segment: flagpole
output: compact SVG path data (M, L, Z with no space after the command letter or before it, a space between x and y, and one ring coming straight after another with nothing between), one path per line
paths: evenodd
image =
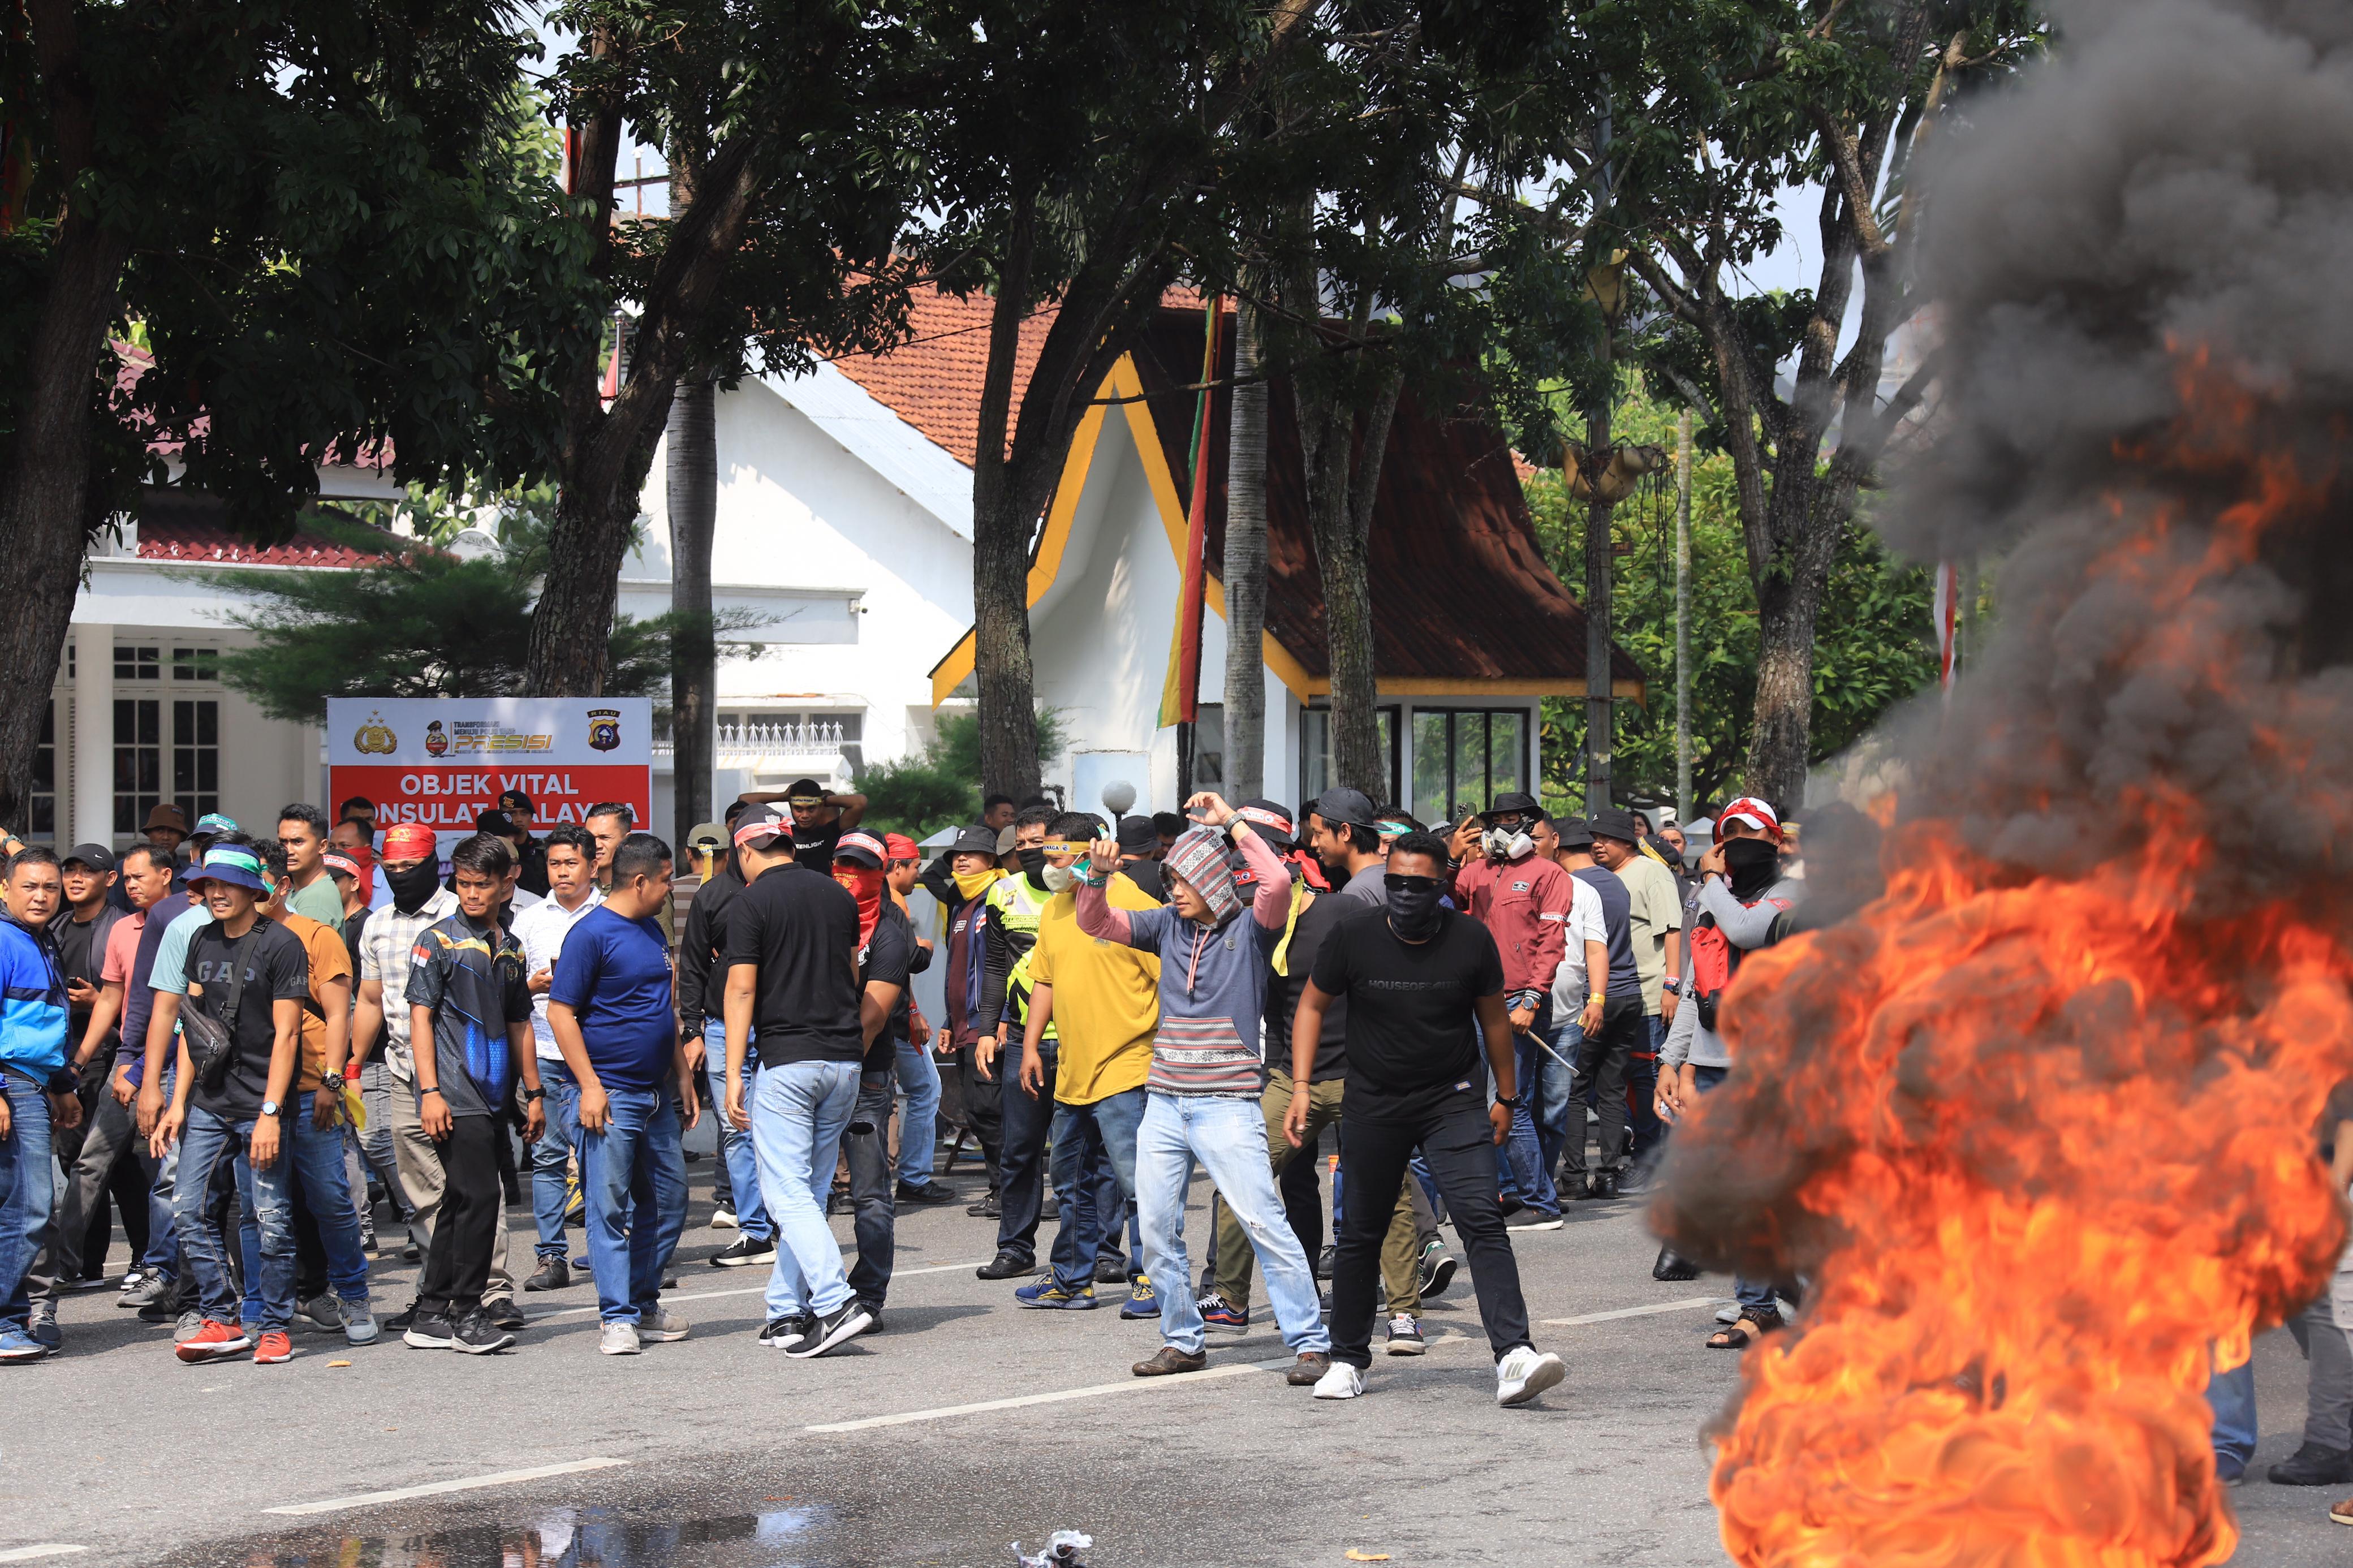
M1192 435L1192 472L1175 661L1173 717L1176 721L1177 791L1180 801L1193 794L1195 742L1198 714L1198 690L1206 597L1207 517L1210 444L1213 424L1208 416L1219 358L1222 318L1221 299L1212 295L1206 303L1203 360Z

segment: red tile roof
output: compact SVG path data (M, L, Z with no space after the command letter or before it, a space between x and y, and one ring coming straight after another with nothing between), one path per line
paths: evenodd
M391 558L388 552L368 552L312 532L300 531L281 543L259 545L219 525L197 521L142 522L138 534L138 559L184 562L193 564L263 564L325 568L353 568L375 564Z
M911 340L886 354L853 354L834 361L836 368L968 468L975 463L977 448L978 409L988 358L988 333L994 300L983 293L965 300L934 291L917 293L911 309ZM1015 384L1017 395L1027 384L1056 312L1050 305L1031 315L1020 327Z

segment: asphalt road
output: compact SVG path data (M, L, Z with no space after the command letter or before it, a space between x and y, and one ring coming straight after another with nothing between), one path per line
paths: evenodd
M1514 1235L1534 1317L1539 1341L1567 1360L1569 1379L1531 1409L1499 1410L1466 1275L1428 1313L1433 1350L1419 1361L1377 1357L1366 1398L1321 1405L1256 1363L1284 1355L1270 1324L1211 1341L1212 1376L1139 1382L1125 1368L1158 1342L1152 1324L1093 1313L1030 1313L970 1270L992 1253L993 1226L954 1208L903 1215L886 1331L821 1361L799 1362L756 1347L758 1272L704 1265L734 1233L691 1230L680 1252L678 1302L693 1336L628 1359L598 1356L592 1289L527 1298L536 1319L512 1354L476 1359L301 1334L291 1364L181 1366L163 1329L139 1324L103 1290L69 1299L66 1355L0 1377L0 1563L466 1567L889 1568L915 1564L1004 1564L1058 1528L1088 1531L1097 1565L1313 1564L1383 1552L1395 1563L1698 1564L1722 1561L1699 1430L1734 1387L1736 1358L1700 1346L1725 1280L1655 1284L1635 1205L1580 1207L1562 1231ZM2240 1563L2334 1565L2348 1542L2325 1517L2333 1494L2253 1482L2234 1494L2247 1535ZM2303 1414L2303 1363L2284 1334L2258 1352L2264 1441L2256 1469L2295 1448ZM379 1266L379 1310L405 1305L414 1268ZM695 1221L708 1215L706 1163L695 1165Z

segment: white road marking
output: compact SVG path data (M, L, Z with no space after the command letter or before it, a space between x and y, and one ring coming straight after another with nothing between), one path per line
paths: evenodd
M1724 1305L1730 1298L1696 1297L1675 1300L1557 1319L1541 1320L1541 1325L1559 1327L1577 1326Z
M717 1291L681 1295L664 1295L663 1300L666 1304L671 1304L723 1299L765 1293L765 1270L764 1282L759 1285ZM893 1271L893 1280L926 1275L977 1268L982 1264L955 1263ZM601 1309L592 1306L527 1314L528 1322L534 1323L574 1316L594 1314Z
M0 1563L24 1562L50 1557L79 1553L90 1550L86 1545L63 1543L38 1543L12 1549L0 1550Z
M1177 1389L1213 1380L1252 1373L1291 1369L1296 1359L1287 1353L1283 1357L1215 1366L1204 1371L1127 1381L835 1423L805 1426L804 1430L813 1433L845 1433L1118 1394ZM1470 1335L1446 1333L1428 1341L1430 1349L1470 1341Z
M608 1458L591 1458L578 1460L410 1487L266 1509L262 1512L281 1515L308 1515L527 1481L550 1477L628 1465L629 1460Z

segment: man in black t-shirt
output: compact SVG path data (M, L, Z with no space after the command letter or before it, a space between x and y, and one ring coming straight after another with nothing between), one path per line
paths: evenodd
M310 991L307 952L287 928L259 917L258 907L268 892L259 858L245 844L216 844L187 880L202 889L214 920L191 936L185 961L189 1008L226 1028L230 1043L226 1059L199 1072L184 1023L172 1102L153 1135L158 1153L177 1136L182 1144L174 1191L175 1226L206 1321L196 1334L175 1347L178 1359L191 1363L220 1360L251 1348L256 1364L287 1362L292 1353L288 1332L295 1303L296 1257L290 1192L293 1166L284 1153L282 1121L296 1078L301 1014ZM205 1214L217 1165L234 1159L240 1188L249 1194L259 1233L259 1318L253 1339L240 1324L238 1291L225 1265L222 1237Z
M871 1327L871 1315L855 1298L823 1211L834 1158L855 1108L869 1035L861 1028L859 903L847 888L796 865L790 819L771 806L746 812L736 836L738 865L748 886L729 906L724 959L725 1115L753 1139L763 1197L776 1230L777 1252L766 1293L767 1320L758 1342L797 1356L819 1355ZM760 1063L753 1095L744 1095L744 1062L755 1039Z
M1303 1137L1311 1111L1309 1086L1330 1001L1346 996L1344 1153L1345 1211L1334 1270L1331 1369L1314 1387L1317 1399L1349 1399L1362 1394L1369 1351L1378 1254L1416 1148L1423 1153L1464 1241L1482 1316L1496 1360L1498 1404L1523 1405L1566 1375L1558 1357L1534 1351L1517 1270L1503 1221L1494 1149L1507 1135L1516 1098L1513 1033L1504 996L1504 971L1493 939L1482 923L1440 907L1449 869L1448 847L1433 835L1413 832L1394 841L1387 863L1384 908L1354 913L1325 935L1293 1020L1293 1094L1285 1129L1295 1146ZM1488 1102L1481 1037L1498 1099Z
M888 896L882 899L860 961L860 1029L866 1043L858 1093L844 1143L858 1258L847 1278L858 1301L878 1329L893 1267L895 1246L894 1162L888 1143L895 1094L898 1047L891 1022L905 1002L915 947L912 924ZM871 848L872 837L861 833L846 836L836 851L836 866L881 866Z

